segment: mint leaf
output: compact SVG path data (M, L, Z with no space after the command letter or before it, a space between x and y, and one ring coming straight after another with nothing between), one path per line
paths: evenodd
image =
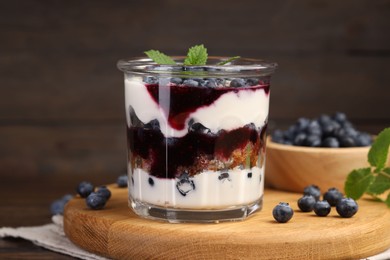
M216 65L224 65L233 61L242 57L239 56L235 56L230 58L229 58L226 60L220 62Z
M368 156L368 161L370 164L378 169L383 169L385 166L387 159L389 150L390 142L390 128L386 128L378 135L369 151Z
M378 195L383 193L387 190L390 189L390 178L387 176L383 174L379 173L375 178L374 180L368 188L367 192L368 191L371 194Z
M385 202L389 208L390 206L390 193L389 193L386 200L385 201Z
M172 58L157 50L151 50L143 52L148 56L148 57L158 64L163 65L176 65L176 63Z
M371 168L362 168L354 170L347 176L347 177L344 188L344 190L347 196L352 198L356 200L360 198L365 192L374 179L374 177L371 173Z
M203 44L202 45L198 45L191 47L188 51L186 59L184 61L184 65L191 66L205 65L207 61L208 56L207 51Z

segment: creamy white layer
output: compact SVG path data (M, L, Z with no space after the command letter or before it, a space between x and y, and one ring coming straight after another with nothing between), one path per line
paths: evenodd
M243 126L250 123L254 123L258 127L262 127L267 119L269 106L269 95L262 89L256 90L241 90L236 93L232 92L226 93L221 96L212 104L206 107L202 107L191 113L187 119L187 123L191 118L208 128L215 134L220 130L232 130ZM188 131L186 128L182 130L177 130L171 127L167 122L167 117L162 109L152 98L140 77L129 77L125 79L125 94L126 116L128 126L130 126L129 107L132 106L137 116L143 123L147 123L154 119L159 121L161 130L165 137L182 137L186 135ZM169 100L169 97L165 97L165 100Z
M230 177L220 180L219 177L222 172L206 171L189 178L194 184L195 189L191 189L184 197L179 191L176 186L178 179L161 179L150 175L146 172L139 168L135 169L129 177L129 194L133 199L159 206L164 207L187 209L219 209L248 204L257 200L263 195L264 187L264 168L254 167L251 169L246 169L242 170L238 167L228 171ZM153 185L150 184L149 178L153 179ZM252 173L251 179L248 176L248 172ZM131 178L135 181L133 185Z

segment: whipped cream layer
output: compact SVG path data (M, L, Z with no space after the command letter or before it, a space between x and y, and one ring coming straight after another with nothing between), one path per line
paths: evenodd
M188 178L192 185L186 184L181 188L187 192L184 196L177 187L179 179L164 179L153 177L139 167L130 172L129 185L129 191L130 199L136 200L162 207L189 209L223 209L227 207L245 205L260 199L263 194L264 188L264 168L254 167L250 169L241 169L239 167L226 171L206 171Z
M199 107L188 115L186 119L186 124L192 119L196 122L200 123L214 133L222 129L228 131L241 127L247 124L253 123L258 127L263 127L267 119L269 104L269 94L261 88L255 90L251 89L239 89L235 92L233 91L222 94L218 99L214 101L211 105ZM125 80L125 91L126 117L128 126L130 127L130 118L128 110L131 105L137 116L143 123L147 123L156 118L159 122L161 131L165 137L182 137L186 135L189 130L186 128L179 130L172 127L168 122L167 116L160 105L154 100L148 91L143 82L141 77L127 77ZM169 102L169 96L164 98L165 102ZM168 84L163 82L160 79L160 84Z

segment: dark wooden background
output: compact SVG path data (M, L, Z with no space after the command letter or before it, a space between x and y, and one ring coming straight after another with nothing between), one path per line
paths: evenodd
M2 196L0 210L11 212L13 206L6 200L20 191L31 193L28 199L33 203L30 214L34 214L34 205L42 206L71 189L81 180L88 179L100 184L115 181L117 176L125 171L126 163L125 120L122 73L116 69L116 61L121 58L140 56L142 52L151 48L159 49L169 54L185 54L188 47L200 43L206 44L211 55L238 55L265 59L279 62L279 68L273 78L270 114L270 127L283 127L301 116L312 117L336 111L344 111L357 126L374 134L390 124L390 0L348 0L338 1L316 0L286 1L208 1L204 0L188 1L177 0L161 1L103 1L53 0L55 1L0 1L0 167ZM44 223L49 218L30 220L20 223L4 216L0 220L0 226ZM19 205L26 204L21 193ZM33 195L39 190L48 190L40 195Z

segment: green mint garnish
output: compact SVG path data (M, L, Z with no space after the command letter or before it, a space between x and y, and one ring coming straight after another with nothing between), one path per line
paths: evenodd
M176 65L175 61L172 58L157 50L151 50L143 52L148 56L148 57L158 64L163 65Z
M233 57L227 59L227 60L219 62L217 65L224 65L233 61L242 57L238 56L235 56Z
M184 61L184 65L189 66L197 66L206 65L208 56L207 51L203 44L201 45L196 45L190 48L189 48L186 59Z
M380 133L373 144L368 154L368 160L371 166L375 167L379 170L383 169L387 160L389 150L390 142L390 128L387 128Z
M188 50L187 56L184 61L184 65L187 66L199 66L206 65L208 57L207 49L205 48L203 44L199 45L196 45L192 47ZM148 57L158 64L163 65L177 65L175 61L169 56L157 50L151 50L143 52L148 56ZM240 58L240 56L235 56L228 59L220 62L216 65L224 65L233 61Z
M375 196L385 193L385 192L390 190L390 167L385 168L389 152L390 142L390 128L386 128L378 135L371 147L368 154L368 162L370 163L371 167L353 170L348 176L346 180L344 189L347 196L355 199L359 199L365 193L369 194L375 197L375 198L384 202L390 207L390 192L385 201Z

